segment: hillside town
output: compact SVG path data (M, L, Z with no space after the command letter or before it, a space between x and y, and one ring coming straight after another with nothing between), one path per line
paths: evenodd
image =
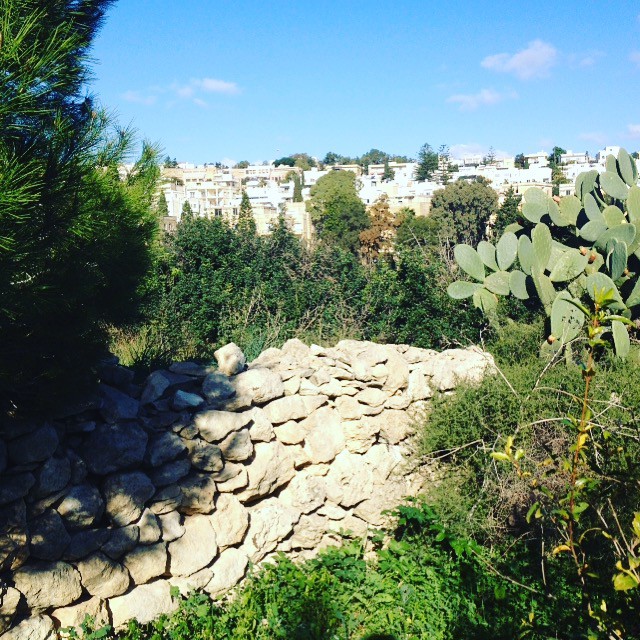
M298 236L308 240L312 234L312 225L305 203L309 199L311 187L322 177L332 171L353 171L357 177L358 196L367 207L386 194L392 213L407 207L414 210L417 216L428 216L433 193L449 182L482 178L497 192L501 203L509 189L519 195L531 187L539 187L551 195L554 185L561 196L571 193L576 178L580 173L591 170L605 171L607 155L618 155L619 146L607 146L592 156L587 152L567 151L559 155L556 170L562 173L555 175L550 154L543 150L533 153L507 157L483 156L479 154L459 157L438 156L438 168L430 179L422 181L416 178L418 162L387 162L364 167L360 164L323 164L319 162L307 170L274 161L230 168L219 163L198 165L187 162L166 163L162 168L162 189L167 205L167 215L163 217L162 226L167 231L174 230L186 206L198 217L220 217L232 221L238 217L243 191L248 195L259 235L267 235L280 214L284 211L291 230ZM294 195L296 180L301 184L301 194L297 199Z

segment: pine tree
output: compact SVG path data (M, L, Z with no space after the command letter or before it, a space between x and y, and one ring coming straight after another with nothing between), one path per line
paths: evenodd
M421 182L430 180L438 169L438 155L428 143L425 143L421 148L418 154L418 163L415 174L415 179Z
M188 200L184 200L181 211L181 217L182 219L187 218L193 218L193 211L191 206Z
M243 191L240 209L238 218L237 227L236 227L239 232L249 234L256 234L256 226L251 203L246 191Z
M293 178L294 185L293 196L293 202L303 202L302 189L302 183L300 177L296 174Z
M122 320L135 309L140 281L150 264L149 248L158 225L152 207L158 176L157 153L145 144L142 158L124 179L117 170L132 145L131 133L125 130L108 139L109 120L85 92L90 78L87 62L89 49L111 0L0 0L0 304L0 406L17 410L35 408L36 401L63 399L65 390L79 390L106 347L105 326Z
M158 198L157 207L157 213L160 218L169 216L169 212L167 200L164 191L161 192Z
M389 160L385 158L384 166L384 170L382 176L382 180L385 181L392 181L395 177L395 171L389 167Z

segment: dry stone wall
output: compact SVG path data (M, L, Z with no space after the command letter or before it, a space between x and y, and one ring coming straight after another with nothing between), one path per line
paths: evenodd
M4 441L0 441L0 629L6 638L54 639L56 628L80 624L86 613L118 627L133 616L144 622L174 608L169 588L176 585L183 592L200 588L215 597L237 584L250 568L280 551L302 560L339 541L339 530L349 530L360 536L385 523L381 513L417 491L422 481L419 473L408 473L406 466L415 420L435 393L451 391L460 380L477 381L494 368L491 356L475 348L438 352L400 345L384 345L346 340L329 349L291 339L280 349L268 349L247 366L242 352L232 343L216 353L217 369L183 361L150 375L143 386L134 385L132 372L114 362L103 366L100 395L68 416L42 424L6 424Z

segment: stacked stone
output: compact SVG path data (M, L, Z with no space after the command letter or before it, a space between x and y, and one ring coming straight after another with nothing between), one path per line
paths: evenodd
M87 614L118 627L134 616L144 622L176 607L169 590L175 585L183 592L199 588L216 597L240 582L249 568L282 551L294 558L307 558L339 540L341 529L363 536L385 523L381 512L397 505L404 496L415 494L422 482L421 475L404 471L414 425L435 391L448 392L461 380L477 381L494 367L490 355L474 348L436 352L412 347L345 340L328 349L290 339L281 349L268 349L247 367L242 352L232 343L216 353L218 369L183 362L151 374L143 387L134 386L132 373L114 362L103 368L100 395L75 415L41 426L8 424L5 443L0 441L0 565L5 580L0 588L0 632L9 628L16 618L30 616L5 634L7 638L55 638L54 626L79 625Z

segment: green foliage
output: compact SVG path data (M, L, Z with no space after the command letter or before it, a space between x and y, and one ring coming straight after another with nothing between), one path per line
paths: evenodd
M236 227L239 233L253 235L256 233L256 226L251 203L246 191L243 191L239 213Z
M157 205L157 209L156 209L158 217L164 217L169 215L168 205L166 197L163 190L158 197Z
M557 339L564 345L580 335L589 315L584 303L595 307L596 314L606 308L608 312L598 316L598 337L612 339L617 352L622 358L628 350L629 339L624 325L636 317L639 298L636 293L640 266L640 241L636 229L640 207L640 191L635 184L637 173L635 164L625 150L621 150L617 159L610 155L605 173L589 172L579 175L575 188L576 194L557 201L538 189L529 189L525 194L522 209L524 227L517 223L507 227L498 245L507 237L513 238L512 231L519 235L516 268L521 270L512 283L518 288L495 286L496 275L491 274L485 279L478 271L470 273L468 267L473 248L456 247L456 254L463 257L460 267L484 286L480 289L455 285L450 292L457 296L473 296L475 306L491 308L496 295L523 295L525 291L535 292L551 319L551 342ZM557 158L563 150L555 148Z
M510 187L506 194L503 202L497 212L496 220L492 228L493 235L497 236L501 235L508 226L517 222L521 215L519 209L519 205L523 197L515 193L513 187Z
M439 167L438 155L428 143L425 143L420 149L418 153L417 165L415 175L415 179L420 182L431 180L434 176Z
M106 346L105 325L120 322L136 313L140 282L149 267L156 223L153 207L158 172L156 151L145 144L141 158L128 175L121 177L117 167L126 160L133 140L130 131L111 131L108 119L84 93L89 77L87 54L110 1L100 0L82 2L56 1L55 9L34 0L22 1L4 0L1 13L0 80L0 333L0 404L2 408L35 409L38 402L59 402L92 380L92 370Z
M369 220L364 205L358 196L356 188L356 175L350 171L332 171L326 175L320 178L310 191L310 200L306 203L319 239L324 243L334 245L356 253L359 246L359 233L369 226Z
M439 235L444 239L453 244L465 242L475 245L486 236L488 226L491 216L497 212L497 194L493 189L482 182L476 181L470 183L463 181L457 181L434 193L431 203L430 217L436 226Z

